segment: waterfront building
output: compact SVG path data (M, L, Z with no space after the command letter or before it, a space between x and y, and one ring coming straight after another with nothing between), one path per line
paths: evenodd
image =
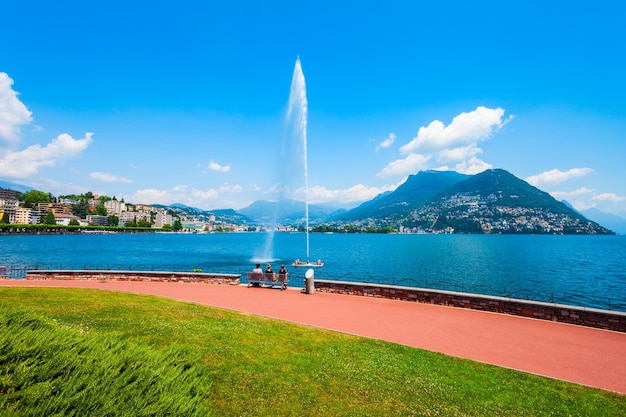
M44 217L50 210L54 214L63 214L72 215L72 204L66 203L53 203L38 203L36 209L38 213L39 217Z
M4 215L5 213L8 214L9 222L11 222L11 219L14 218L16 211L19 207L19 203L17 199L6 199L0 198L0 220Z
M54 213L54 216L56 224L59 225L68 226L71 220L77 220L78 222L79 218L78 217L71 214L61 213Z
M15 224L31 224L31 216L32 210L29 208L18 207L15 211L13 218L9 217L9 222Z
M108 216L92 215L88 215L87 218L89 224L92 224L96 226L107 226L108 224Z
M174 220L173 216L167 214L162 210L156 214L155 218L155 222L153 226L155 228L163 228L163 226L167 224L171 226L172 225L173 225Z

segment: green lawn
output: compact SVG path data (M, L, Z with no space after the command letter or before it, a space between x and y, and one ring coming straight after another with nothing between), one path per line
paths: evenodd
M626 416L626 396L593 389L412 348L214 308L155 297L98 290L0 287L0 416L382 416Z

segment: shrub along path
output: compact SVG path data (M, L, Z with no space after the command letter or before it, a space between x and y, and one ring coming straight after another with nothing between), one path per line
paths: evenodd
M626 334L553 322L465 309L367 297L317 293L308 295L294 289L283 291L278 289L178 283L56 281L0 280L0 285L43 286L104 289L149 294L198 303L309 325L410 346L594 387L626 394Z

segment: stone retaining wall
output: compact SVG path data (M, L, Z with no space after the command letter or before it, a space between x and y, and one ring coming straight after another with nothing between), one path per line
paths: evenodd
M523 300L501 297L407 287L359 283L340 281L315 280L315 290L320 292L384 298L473 309L573 324L622 332L626 332L626 313L621 312Z
M30 270L26 272L26 280L70 280L111 281L132 281L155 282L172 282L199 283L219 285L240 285L241 274L196 273L192 272L139 271L99 270Z

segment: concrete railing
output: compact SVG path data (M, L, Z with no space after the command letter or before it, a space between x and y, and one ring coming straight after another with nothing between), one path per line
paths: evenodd
M241 274L204 273L193 272L140 271L104 270L30 270L26 272L26 280L80 280L103 281L132 281L155 282L173 282L200 283L220 285L240 285Z
M383 298L457 307L534 318L622 332L626 332L626 313L622 312L541 302L531 301L502 297L408 287L360 283L340 281L315 280L315 290L319 292Z

